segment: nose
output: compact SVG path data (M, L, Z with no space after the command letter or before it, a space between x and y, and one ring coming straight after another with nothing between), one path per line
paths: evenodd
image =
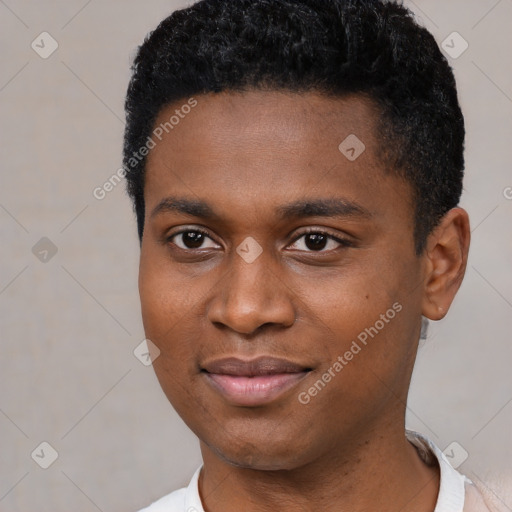
M286 284L284 275L279 275L279 269L272 265L268 258L262 254L255 262L247 263L237 254L233 254L229 269L215 288L215 293L209 305L207 316L210 321L218 326L222 325L240 334L252 334L264 325L271 325L283 327L290 327L295 321L296 313L294 304L292 300L293 293Z

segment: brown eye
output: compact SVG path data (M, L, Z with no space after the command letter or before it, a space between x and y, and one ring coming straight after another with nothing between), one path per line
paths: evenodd
M323 234L317 233L319 234L314 233L305 235L305 244L307 248L313 251L318 251L324 249L326 246L328 241L328 237Z
M184 245L188 248L199 248L203 244L205 237L204 233L189 231L182 234L182 240Z
M182 231L173 235L169 238L169 242L173 243L180 248L187 250L211 248L217 247L217 244L204 232L197 230L185 230L187 231Z
M328 252L340 248L352 246L352 243L347 240L342 239L321 231L312 231L307 233L303 233L290 247L291 249L308 252Z

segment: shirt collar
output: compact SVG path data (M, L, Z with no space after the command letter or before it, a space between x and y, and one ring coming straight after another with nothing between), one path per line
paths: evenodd
M406 437L418 450L420 457L428 464L432 464L432 460L437 460L440 470L440 485L438 497L434 512L463 512L465 496L465 482L469 480L455 469L451 465L443 453L433 442L423 435L417 432L411 431L406 431Z
M440 468L440 485L438 497L434 512L463 512L465 496L465 482L469 480L453 468L441 450L431 441L423 435L417 432L406 430L406 438L418 449L418 453L425 463L430 464L437 462ZM199 493L199 477L202 466L197 469L192 478L187 489L185 497L185 512L204 512Z

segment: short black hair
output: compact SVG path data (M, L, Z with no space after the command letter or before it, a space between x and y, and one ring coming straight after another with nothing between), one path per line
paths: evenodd
M144 230L144 179L146 158L138 153L146 145L159 112L170 103L200 94L257 89L302 92L313 91L341 97L356 93L371 99L378 108L379 155L385 165L410 183L413 193L415 216L414 240L416 253L422 254L428 235L446 212L458 204L462 190L464 163L464 119L459 105L453 72L432 35L415 21L412 12L397 2L380 0L204 0L174 12L146 37L135 58L125 104L127 122L125 132L123 165L127 180L127 188L136 212L140 241Z

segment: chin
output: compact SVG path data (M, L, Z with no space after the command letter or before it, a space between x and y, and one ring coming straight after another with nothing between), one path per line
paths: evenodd
M266 471L293 470L306 464L309 451L307 447L297 443L297 436L289 435L286 442L275 437L270 443L267 439L250 439L244 440L237 436L221 439L216 439L210 442L205 442L209 449L219 458L228 464L236 467L253 470ZM238 442L234 441L238 438Z
M299 461L297 461L295 456L285 457L258 452L253 450L253 451L242 453L227 453L220 451L216 452L217 456L223 460L228 464L235 467L251 470L260 471L269 471L292 470L300 466Z

